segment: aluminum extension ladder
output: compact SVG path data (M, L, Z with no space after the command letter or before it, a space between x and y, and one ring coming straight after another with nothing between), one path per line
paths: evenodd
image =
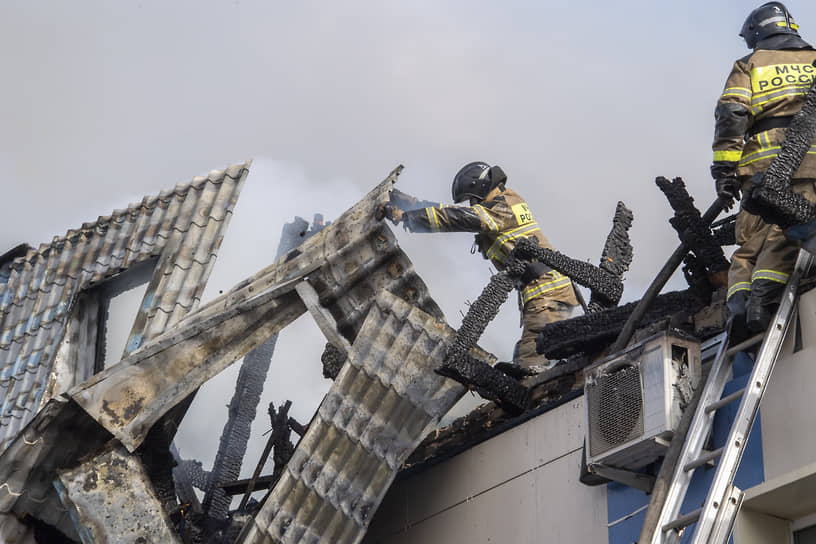
M727 335L723 336L717 355L711 368L666 494L666 498L650 544L674 544L680 542L684 531L694 529L692 544L727 544L744 494L733 482L769 379L790 323L794 319L797 302L799 281L808 270L814 257L804 250L800 250L794 270L786 287L778 310L763 338L759 335L731 348L727 348ZM719 458L716 471L704 504L701 508L683 515L678 515L695 469ZM722 393L730 375L734 356L741 351L756 344L763 340L754 364L752 373L744 388L722 398ZM704 452L703 447L711 432L716 411L738 399L742 400L724 446L710 452Z

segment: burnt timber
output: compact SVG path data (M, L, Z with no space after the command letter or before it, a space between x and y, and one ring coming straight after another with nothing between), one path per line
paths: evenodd
M607 353L610 343L631 313L631 305L617 307L624 273L633 255L626 236L633 215L620 203L598 268L557 253L522 246L518 255L527 259L541 259L593 288L592 309L587 315L551 325L539 339L540 350L563 363L519 382L490 368L496 358L476 348L481 324L459 342L385 223L376 220L374 211L386 202L401 170L401 166L347 213L230 291L198 309L197 300L207 274L199 278L186 309L166 305L139 315L122 360L98 372L79 375L69 387L55 387L31 420L10 436L0 457L0 507L2 512L24 518L26 515L61 531L67 540L99 542L123 532L123 526L139 525L143 538L170 541L204 541L200 526L149 468L150 451L168 447L151 439L157 429L166 429L170 412L180 410L182 416L190 397L205 381L253 350L308 311L326 336L325 373L335 381L279 478L258 476L252 485L258 490L276 483L262 504L235 514L222 537L235 542L297 542L301 539L359 542L390 484L402 470L404 474L436 462L582 395L583 369ZM706 309L691 292L664 294L638 324L647 332L677 327L705 337L722 329L721 305L716 293ZM63 247L34 250L25 246L10 254L1 266L13 286L15 269L47 268L38 259L53 259ZM438 421L469 387L498 402L487 405L441 429ZM144 267L168 263L167 255L178 255L178 245L164 249L154 244L137 262L122 261L115 270L102 270L90 281L97 284L144 262ZM477 384L458 373L465 386L434 371L461 361L493 378ZM117 483L114 504L101 500L87 484L88 479ZM148 287L151 296L167 302L179 284L156 278ZM69 328L84 325L79 314L63 315L55 326ZM214 486L230 494L250 483L218 481ZM249 164L227 170L229 178L244 181ZM512 288L512 282L501 283L493 313ZM197 238L220 241L220 230ZM233 206L238 192L227 199L224 216ZM216 242L207 251L210 265L217 249ZM72 357L55 343L52 353ZM9 332L9 347L21 339ZM169 457L169 451L153 451L160 458ZM331 458L330 452L342 452L341 459ZM190 194L184 187L172 194ZM12 299L13 304L26 304L24 299Z

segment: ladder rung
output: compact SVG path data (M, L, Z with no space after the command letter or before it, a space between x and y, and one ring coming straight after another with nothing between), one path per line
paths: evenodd
M706 463L720 457L725 447L722 447L715 450L707 452L702 455L696 459L688 463L684 467L684 471L689 472L687 471L693 470Z
M698 521L701 514L702 508L699 508L670 522L663 526L662 531L666 532L688 526Z
M733 356L734 354L759 343L763 340L765 334L764 332L756 335L730 348L726 352L726 356Z
M705 407L705 412L709 413L722 407L742 397L743 393L745 392L745 388L742 388L724 397L719 400L712 403Z

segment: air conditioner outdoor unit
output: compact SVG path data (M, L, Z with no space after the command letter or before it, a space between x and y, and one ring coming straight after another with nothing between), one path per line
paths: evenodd
M593 466L635 470L657 460L665 451L701 376L701 354L699 342L675 330L653 336L603 360L586 370L585 394L587 441L587 465L591 470Z

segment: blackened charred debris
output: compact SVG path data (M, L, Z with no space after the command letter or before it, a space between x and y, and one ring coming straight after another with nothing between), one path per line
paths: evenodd
M52 513L55 507L82 502L82 467L93 467L96 456L113 456L121 466L139 470L144 512L158 511L162 514L141 529L145 537L172 533L178 542L265 542L275 527L275 538L286 543L289 531L317 532L328 529L299 524L297 496L282 492L274 484L285 479L289 489L308 487L308 474L321 466L320 440L323 436L350 437L349 447L367 447L342 421L384 408L377 421L419 416L410 426L418 433L379 461L390 476L382 480L386 488L401 470L403 475L444 459L583 394L584 368L607 355L637 303L618 305L623 292L623 277L634 257L628 234L634 215L619 202L597 266L521 240L509 259L507 268L495 275L470 307L458 331L452 331L385 224L371 219L377 206L388 199L401 166L363 200L330 225L317 214L311 223L298 217L284 228L277 263L242 282L226 295L170 325L170 334L145 342L142 349L81 387L101 389L101 394L74 393L73 401L50 402L33 420L24 443L14 436L0 455L0 474L8 489L31 489L44 498L39 511L23 493L0 495L1 511L55 542L75 542L82 527ZM234 344L236 349L206 360L213 373L247 353L215 464L209 472L197 461L180 459L172 446L173 435L203 377L195 378L176 393L172 404L157 404L148 396L123 411L106 400L100 417L90 399L103 398L107 380L115 384L117 368L147 368L154 359L166 366L160 355L203 335L205 349ZM635 340L672 328L705 340L724 328L723 290L709 279L728 267L721 246L733 243L733 217L708 226L704 223L681 179L656 179L675 213L670 222L688 249L684 272L690 288L658 296L639 320ZM542 261L591 291L585 315L548 325L537 338L538 351L557 364L542 372L519 379L494 369L495 358L477 349L478 340L518 282L526 262ZM332 390L308 426L289 418L290 400L269 408L272 431L251 479L237 480L260 393L253 384L264 381L278 331L306 310L318 321L328 340L322 358L324 376L333 380ZM812 218L814 213L791 196L790 187L769 174L767 191L754 192L758 202L794 222ZM362 489L339 534L338 542L353 541L365 527L378 504ZM439 420L468 389L491 401L443 428ZM26 245L0 258L0 284L14 283L14 266L39 257ZM388 381L397 371L441 374L462 384L438 376L429 391L404 388L411 380ZM87 440L33 458L28 451L43 436L52 445L78 429ZM382 388L381 397L356 397L362 379L370 381L365 389ZM59 470L65 490L55 494L49 483ZM117 529L114 522L94 529L100 539ZM228 509L233 495L242 497L237 511ZM178 384L158 382L154 386L174 391ZM271 474L263 474L270 453L274 462ZM193 486L204 492L204 503L199 505ZM322 508L338 508L326 494ZM257 490L269 490L259 501L250 496ZM148 418L141 426L129 423L135 416ZM389 370L394 358L405 363ZM386 345L395 355L382 356ZM421 405L424 413L407 411ZM210 339L213 328L222 336ZM14 463L19 470L3 471ZM302 438L293 443L292 432Z

